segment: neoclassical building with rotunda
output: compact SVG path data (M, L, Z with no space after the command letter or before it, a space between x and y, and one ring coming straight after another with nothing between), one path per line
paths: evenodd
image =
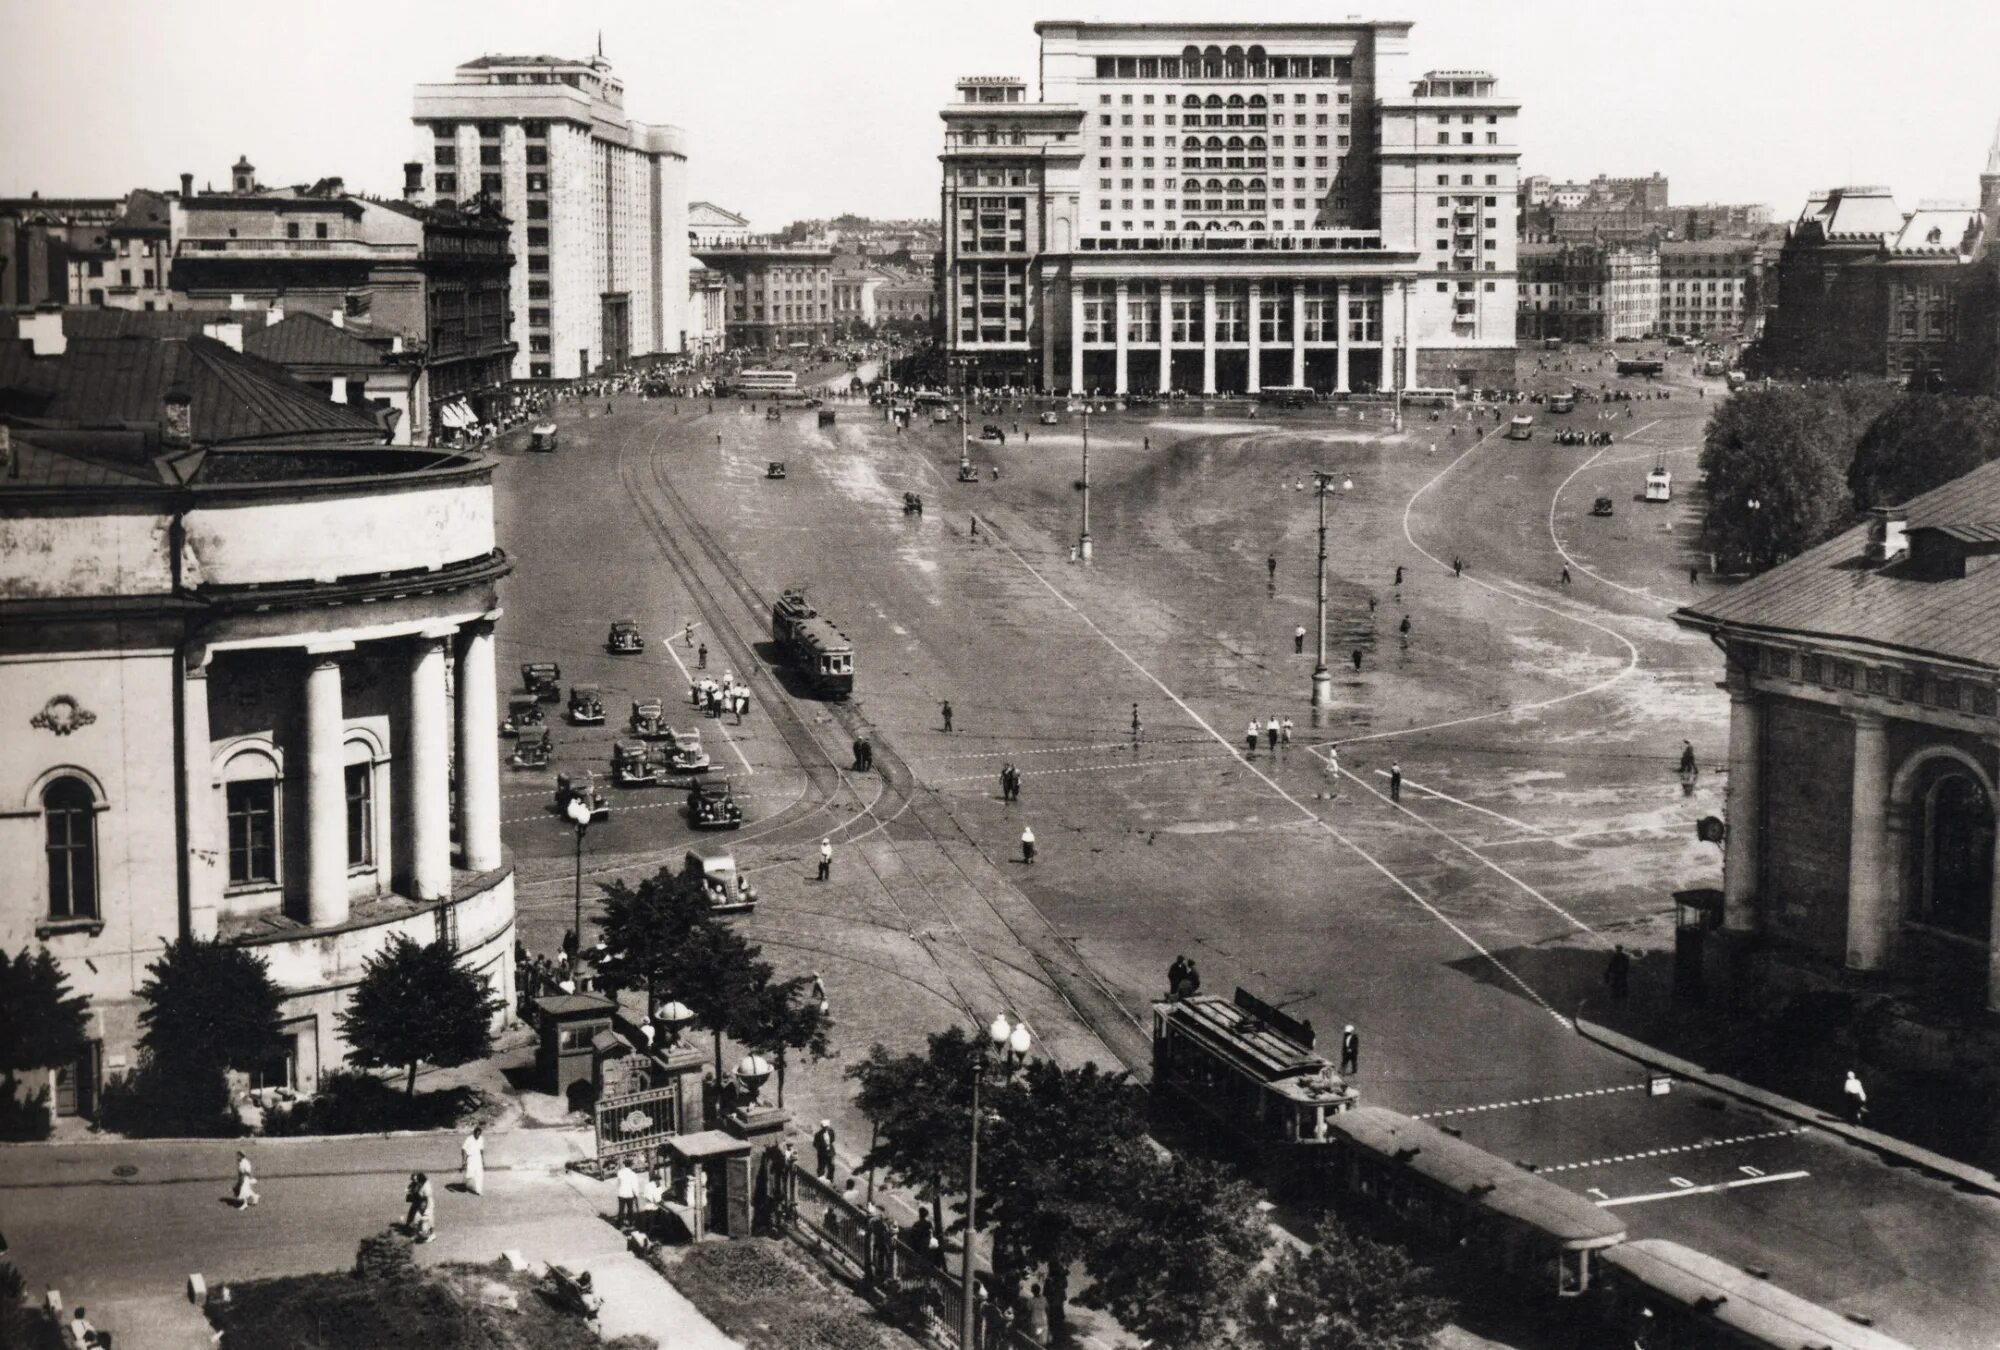
M494 639L499 583L511 564L495 543L490 461L475 455L385 446L375 421L238 352L226 324L214 336L89 341L65 336L60 312L26 318L0 355L0 410L10 448L0 479L0 950L44 943L90 1005L94 1042L84 1060L55 1074L58 1109L87 1114L100 1083L135 1067L140 987L164 944L183 934L238 943L262 956L282 993L288 1051L252 1077L307 1089L346 1056L336 1020L368 960L397 935L449 942L511 1008L515 888L500 838Z

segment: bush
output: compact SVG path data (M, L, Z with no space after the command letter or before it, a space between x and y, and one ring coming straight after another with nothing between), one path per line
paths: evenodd
M23 1097L10 1093L0 1093L0 1141L37 1141L46 1139L53 1133L53 1114L48 1086L43 1086L31 1096Z
M104 1128L135 1137L232 1137L245 1133L241 1122L231 1113L227 1080L220 1069L159 1063L148 1059L136 1072L105 1085L100 1102L100 1118Z
M487 1102L483 1092L467 1086L417 1094L414 1099L373 1074L355 1070L333 1070L322 1075L318 1094L293 1104L276 1106L266 1112L263 1133L269 1136L376 1133L397 1130L423 1130L453 1128L479 1112Z
M392 1229L386 1229L362 1240L358 1245L353 1273L355 1279L371 1281L408 1281L417 1279L418 1269L414 1260L412 1239Z

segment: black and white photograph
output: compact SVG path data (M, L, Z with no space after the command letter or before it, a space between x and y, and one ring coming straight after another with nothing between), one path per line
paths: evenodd
M0 2L0 1350L2000 1350L2000 7L1972 1L1417 0L1358 14L1300 0L576 0L365 0L277 7L240 0Z

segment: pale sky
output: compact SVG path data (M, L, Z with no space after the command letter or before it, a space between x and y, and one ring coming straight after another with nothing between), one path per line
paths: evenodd
M1522 170L1562 178L1666 172L1674 202L1763 201L1787 219L1818 186L1886 183L1906 209L1927 198L1972 199L2000 111L2000 5L1996 0L1817 0L1409 0L1371 11L1354 0L1098 0L1083 6L1013 0L569 0L260 0L0 0L0 195L118 195L133 185L173 188L182 170L221 183L238 154L248 154L264 183L285 184L338 174L354 189L394 194L414 142L409 115L414 84L447 81L458 62L488 52L587 55L600 29L633 116L689 131L691 193L748 215L759 230L848 210L887 218L936 214L940 108L960 74L1035 74L1035 19L1321 21L1357 15L1413 20L1412 69L1485 67L1521 105Z

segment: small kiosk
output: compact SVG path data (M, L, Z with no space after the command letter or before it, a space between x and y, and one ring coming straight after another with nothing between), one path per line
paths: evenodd
M536 1060L537 1078L542 1090L569 1100L580 1086L585 1094L594 1094L596 1085L596 1037L612 1028L615 1005L611 999L595 994L552 994L534 1000L539 1036Z

